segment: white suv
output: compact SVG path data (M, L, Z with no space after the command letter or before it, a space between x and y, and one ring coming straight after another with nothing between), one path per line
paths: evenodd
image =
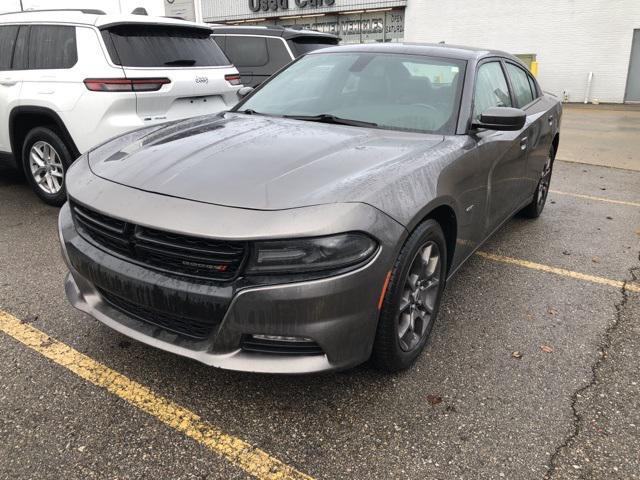
M131 15L125 16L105 15L101 11L37 11L0 15L0 156L12 156L38 195L48 204L61 205L65 200L64 175L67 167L82 153L110 138L128 131L162 122L218 112L230 108L238 101L237 91L241 86L238 72L211 38L211 30L206 26L174 19Z

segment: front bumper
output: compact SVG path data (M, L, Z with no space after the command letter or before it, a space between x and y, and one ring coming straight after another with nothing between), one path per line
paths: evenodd
M191 281L133 264L103 251L87 241L76 232L68 204L61 209L59 225L63 255L70 271L65 281L65 292L73 306L123 334L149 345L217 367L233 370L285 374L314 372L352 367L367 360L370 355L377 327L379 295L394 254L392 247L382 244L376 255L365 265L348 273L321 279L282 284L246 287L240 282L217 284ZM186 337L128 315L105 299L104 291L126 298L130 302L176 314L189 310L215 316L221 310L220 319L206 339L195 339ZM308 337L321 347L324 354L297 356L248 352L241 348L243 336L251 334ZM401 236L403 229L387 219L385 238L391 234Z

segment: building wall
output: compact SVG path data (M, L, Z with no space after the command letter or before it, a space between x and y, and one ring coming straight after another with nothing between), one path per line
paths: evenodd
M196 14L196 8L194 0L165 0L165 13L167 16L180 17L186 20L193 21L199 21Z
M402 6L406 5L407 0L335 0L331 2L320 0L299 0L307 6L303 8L298 7L297 0L282 0L288 5L287 9L270 10L253 12L249 7L249 0L202 0L203 21L210 22L236 20L251 18L265 18L289 15L309 15L342 11L351 11L365 9L373 9ZM323 6L313 7L314 1Z
M623 102L634 29L640 29L640 0L540 0L528 2L521 0L485 0L478 2L463 0L408 0L405 21L405 41L440 42L476 46L504 50L514 54L535 54L539 67L538 77L544 90L560 96L567 90L571 102L582 102L585 96L588 73L594 74L590 98L605 102Z

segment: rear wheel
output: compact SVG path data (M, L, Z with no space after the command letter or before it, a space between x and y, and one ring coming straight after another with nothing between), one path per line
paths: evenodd
M66 170L73 160L69 150L55 130L45 127L36 127L27 134L24 142L22 151L23 169L29 183L34 191L45 202L54 206L61 206L66 200L66 192L64 182Z
M373 363L379 368L390 372L405 369L411 366L423 350L437 316L445 283L447 257L446 242L441 228L435 220L427 220L418 226L403 246L390 277L389 286L384 298L372 356Z
M531 203L522 209L520 213L527 218L535 218L539 217L543 210L545 205L549 190L552 173L553 162L555 157L555 150L552 144L550 148L538 185Z

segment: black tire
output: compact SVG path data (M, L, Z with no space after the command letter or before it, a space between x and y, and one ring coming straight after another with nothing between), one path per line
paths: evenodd
M407 239L394 265L382 306L372 356L372 362L377 368L389 372L407 369L413 364L424 348L426 344L432 328L436 320L445 284L447 268L447 250L446 241L441 227L435 220L429 219L420 224ZM428 323L423 320L420 338L414 346L409 348L406 341L401 338L402 326L402 315L413 314L415 306L411 306L409 312L401 307L407 303L406 294L409 287L409 275L412 271L418 258L418 254L425 251L427 247L437 246L439 261L432 271L437 272L438 284L428 288L432 298ZM422 308L418 307L424 315Z
M531 203L524 207L519 213L524 217L534 219L540 216L544 208L549 191L555 154L555 149L553 145L550 148L549 153L542 172Z
M25 177L33 190L45 203L54 206L61 206L66 200L66 189L64 183L64 177L68 168L74 160L69 149L61 138L60 134L53 127L37 127L30 130L25 139L22 149L22 165ZM36 144L41 145L47 145L51 147L57 156L60 166L51 164L50 170L47 172L50 176L53 183L44 182L43 186L40 186L37 178L39 170L33 171L30 160L32 149ZM56 189L59 181L60 188ZM49 186L51 191L46 191Z

